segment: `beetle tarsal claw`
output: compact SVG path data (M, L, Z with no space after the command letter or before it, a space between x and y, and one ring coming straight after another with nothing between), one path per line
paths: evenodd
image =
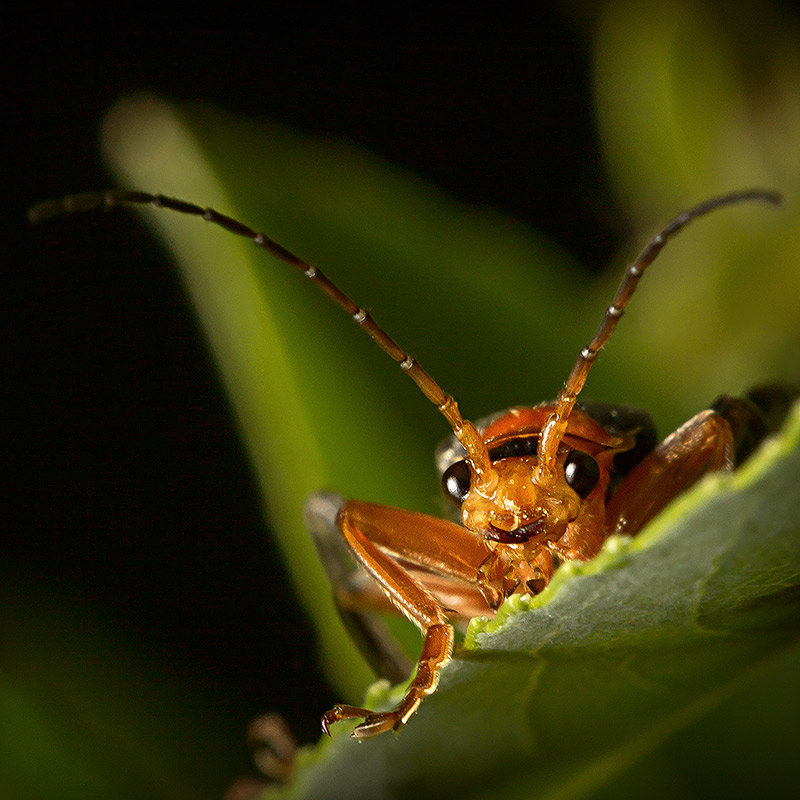
M374 713L367 709L348 705L337 705L324 714L321 721L322 730L325 734L330 735L330 724L347 719L366 718L374 716Z
M401 716L397 711L375 712L364 708L346 705L337 705L323 715L322 722L322 729L325 734L330 735L330 725L341 720L363 718L364 722L357 726L352 733L353 738L361 740L371 738L392 729L399 729L404 724Z
M355 728L351 735L356 739L361 740L374 737L392 729L397 729L403 725L396 712L383 712L381 713L373 713L367 715L364 722Z

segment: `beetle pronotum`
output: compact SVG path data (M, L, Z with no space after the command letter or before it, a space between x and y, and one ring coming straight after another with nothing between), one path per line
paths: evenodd
M593 338L581 351L555 402L510 409L473 424L462 416L454 399L359 306L318 270L265 235L212 209L158 194L122 190L77 194L35 205L28 214L32 221L93 209L146 204L198 216L246 238L304 274L347 313L415 383L446 419L453 433L437 454L444 492L458 509L459 522L327 494L314 495L307 503L306 517L334 587L341 614L360 625L386 671L397 676L393 660L365 620L369 611L398 610L418 626L425 638L413 678L397 707L381 712L339 704L322 716L323 731L338 720L363 719L352 734L363 739L403 727L425 697L436 689L441 669L452 657L455 623L479 614L491 615L513 593L540 593L561 562L593 558L611 533L635 534L667 503L708 471L734 468L775 425L773 410L786 407L790 391L775 387L756 389L743 399L722 397L710 408L696 415L658 444L649 415L628 407L576 403L590 369L622 316L642 275L670 239L692 220L721 207L745 201L781 202L778 193L754 188L712 198L677 216L652 239L628 269ZM362 568L354 572L344 565L349 553Z

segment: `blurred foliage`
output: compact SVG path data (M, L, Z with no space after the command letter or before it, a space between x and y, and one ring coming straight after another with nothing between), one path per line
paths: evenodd
M0 693L0 796L12 800L35 800L42 797L66 800L113 797L119 800L153 798L219 797L224 790L234 752L224 747L210 757L198 762L195 750L206 737L225 741L227 723L206 706L199 706L198 699L178 675L158 674L147 654L136 651L90 603L43 588L31 575L5 573L0 592L3 639Z
M571 13L592 44L598 128L618 211L628 221L630 236L619 266L673 213L707 196L753 184L777 188L787 196L784 210L742 206L704 219L668 246L589 380L587 396L649 407L663 430L673 428L722 391L735 393L761 380L798 380L800 333L800 213L800 54L798 31L769 6L745 3L721 11L718 5L664 0L652 3L610 2ZM374 315L458 399L465 414L474 418L508 405L552 397L597 323L619 277L617 269L589 284L567 255L532 231L493 212L459 205L419 179L343 143L323 141L198 105L171 106L150 96L123 100L105 122L104 143L112 167L125 183L197 200L243 219L317 265ZM329 675L346 699L356 700L369 682L369 673L349 643L334 613L300 513L305 496L319 488L434 513L437 509L430 450L447 429L415 388L341 313L296 275L240 239L163 211L149 215L175 256L206 329L262 487L269 516L305 606L316 622ZM781 728L798 707L794 660L772 667L773 692L742 676L742 690L712 714L709 702L636 750L635 757L661 747L621 778L619 762L607 761L603 780L552 787L548 796L569 797L592 792L704 795L769 778L777 765L746 768L743 752L781 753ZM5 720L19 735L7 761L18 766L7 795L24 782L51 796L60 776L86 776L81 797L124 796L129 776L164 769L165 778L136 785L129 796L193 796L192 769L171 754L186 751L186 728L166 721L161 732L146 727L124 747L104 733L88 739L95 747L72 748L21 666L10 670L2 694ZM453 733L422 721L396 741L410 753L430 735L449 745ZM89 684L127 692L117 678L88 672L76 684L76 698L95 696ZM388 738L357 751L380 774L395 743ZM114 731L125 714L112 705L92 709L100 732ZM534 779L502 774L517 796L542 796ZM85 642L86 653L101 653L105 632ZM554 755L573 746L571 740L551 743ZM514 741L509 752L517 754L526 742ZM690 724L705 712L708 722Z
M629 339L643 340L649 363L661 365L649 374L656 395L674 394L674 374L681 374L682 390L694 409L721 390L742 391L754 378L797 380L800 274L796 244L800 219L797 210L800 169L800 30L767 4L644 3L618 2L604 5L594 32L594 68L599 132L617 202L636 228L647 227L693 199L733 186L768 185L785 192L786 210L770 219L751 214L716 217L699 234L683 237L672 250L673 261L649 275L645 314L630 315L614 349L630 355Z

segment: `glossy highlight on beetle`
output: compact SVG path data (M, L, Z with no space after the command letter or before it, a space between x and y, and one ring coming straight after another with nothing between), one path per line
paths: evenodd
M426 696L435 691L442 667L452 658L456 626L479 614L492 616L503 600L515 594L534 594L543 590L561 563L592 558L612 533L634 534L675 497L709 471L734 469L778 423L796 392L782 387L760 387L742 398L721 397L660 442L648 414L630 407L577 402L591 367L625 311L642 275L671 237L696 218L720 208L746 201L781 202L776 192L753 189L712 198L677 216L651 241L628 269L592 340L581 352L554 402L513 408L474 423L462 416L454 399L360 307L316 268L257 231L217 211L163 195L121 190L73 195L37 205L28 213L32 221L91 209L147 204L199 217L247 239L298 270L343 309L414 382L448 422L453 435L436 451L443 491L456 512L451 520L325 493L310 497L305 507L306 520L328 574L340 614L378 672L398 681L407 677L408 667L373 612L399 611L418 626L424 638L416 669L403 698L394 708L379 711L339 704L322 716L323 731L340 720L361 719L351 735L361 740L404 726Z

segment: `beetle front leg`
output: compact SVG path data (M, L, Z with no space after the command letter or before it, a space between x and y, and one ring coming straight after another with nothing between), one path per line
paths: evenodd
M451 659L455 632L447 620L447 610L424 585L424 580L412 573L416 563L453 581L475 581L480 567L489 553L486 544L461 526L421 514L363 502L347 501L340 506L336 519L336 526L356 560L374 580L391 603L423 632L424 640L415 675L400 703L391 711L375 712L355 706L339 705L327 712L322 719L323 730L327 733L332 723L346 719L363 717L365 721L352 732L357 739L368 738L392 729L397 730L404 725L425 697L436 689L441 668Z
M378 583L391 602L422 631L425 637L415 676L402 700L394 709L384 712L373 712L362 708L346 705L335 706L322 717L322 728L327 734L331 723L345 719L364 717L364 722L353 731L354 738L370 738L391 729L397 730L404 725L425 697L436 689L440 669L449 661L452 652L454 637L453 627L447 623L443 609L427 591L413 580L405 569L375 546L359 529L352 509L362 504L348 502L340 509L337 522L340 532L358 561Z
M362 708L348 705L337 705L322 716L322 727L324 732L329 734L329 725L340 720L355 718L364 718L364 722L357 726L353 732L353 737L359 739L371 738L392 729L397 731L406 723L425 697L435 691L438 684L440 669L451 659L454 637L453 627L445 622L431 624L426 631L421 655L418 662L416 674L401 702L391 711L377 712Z

